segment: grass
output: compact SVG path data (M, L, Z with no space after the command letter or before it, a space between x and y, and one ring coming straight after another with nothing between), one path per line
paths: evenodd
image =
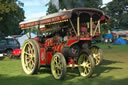
M103 64L95 68L94 72L91 78L86 78L80 77L77 71L77 69L75 70L69 70L68 68L68 71L66 75L64 80L56 80L52 77L51 73L50 68L41 68L37 75L26 75L23 71L21 66L21 62L20 59L7 59L9 58L1 59L0 62L0 85L86 85L121 85L123 84L128 85L128 49L128 45L120 46L114 45L110 45L113 47L110 49L106 46L108 45L102 44L96 44L101 47L104 53L104 59Z

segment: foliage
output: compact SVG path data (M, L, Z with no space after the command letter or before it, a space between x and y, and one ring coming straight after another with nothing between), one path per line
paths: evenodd
M100 8L100 7L102 4L102 0L61 0L65 3L64 4L67 9L70 8L84 8L82 7L87 8Z
M113 28L120 28L124 29L128 28L128 0L113 0L112 2L108 3L106 7L103 8L105 12L109 15L111 19L110 23L110 27Z
M54 13L58 11L56 7L55 8L55 4L54 6L50 1L47 5L46 3L46 6L49 6L46 14L49 14Z
M105 13L106 14L110 16L110 23L106 25L103 25L103 31L105 28L106 33L108 29L109 30L112 30L114 28L118 28L127 29L128 27L128 0L113 0L107 4L106 5L106 6L102 8L102 0L59 0L59 8L62 9L67 8L65 9L72 8L84 7L89 8L97 8L103 10ZM50 13L56 12L58 10L54 11L51 6L50 8L50 5L47 5L48 7L48 11L49 9ZM53 11L50 11L51 10Z
M82 7L91 8L100 8L102 5L102 0L59 0L59 9L65 9L78 8L84 8ZM58 11L54 5L53 6L51 2L50 2L45 6L48 6L47 14L53 13Z
M18 29L18 26L19 22L23 20L24 18L24 12L22 6L23 8L23 3L18 0L0 0L0 32L5 34L6 35L18 34L18 33L22 30Z

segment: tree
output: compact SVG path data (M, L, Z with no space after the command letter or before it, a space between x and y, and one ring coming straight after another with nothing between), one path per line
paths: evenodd
M49 6L46 14L49 14L54 13L58 11L56 7L55 8L55 4L54 6L50 1L47 5L46 3L46 6Z
M102 0L62 0L63 1L66 8L83 8L84 7L84 8L100 8L102 4ZM60 0L61 1L61 0ZM61 2L60 3L61 3Z
M128 0L113 0L112 2L108 3L106 7L104 7L104 11L109 15L111 19L110 23L110 27L113 28L118 28L127 29L128 27Z
M5 34L5 37L7 35L18 34L20 34L18 33L22 30L18 29L18 28L20 20L21 22L24 18L24 11L22 7L23 7L23 3L18 0L0 0L0 32Z
M82 7L87 8L101 8L102 4L102 0L59 0L59 9L64 9L77 8L84 8ZM53 3L49 2L51 4L45 5L48 6L48 10L47 13L53 13L57 11L59 10L52 10L56 8L55 6L51 6L52 4Z

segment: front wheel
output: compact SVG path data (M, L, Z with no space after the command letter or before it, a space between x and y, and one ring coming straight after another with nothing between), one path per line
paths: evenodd
M39 63L39 58L38 54L39 56L36 45L34 43L30 38L28 41L27 39L24 43L23 48L22 46L21 59L23 69L26 74L32 74L37 73L38 69L39 65L38 67Z
M52 56L51 67L52 74L55 79L63 79L66 73L66 61L63 55L64 54L59 53L55 53L53 57Z
M87 77L90 77L92 75L95 65L94 66L94 61L92 56L87 54L88 53L84 52L82 53L81 53L78 59L78 69L81 76L89 78Z

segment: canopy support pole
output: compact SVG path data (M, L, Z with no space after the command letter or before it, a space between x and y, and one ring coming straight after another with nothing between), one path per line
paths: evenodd
M75 33L76 35L77 33L73 24L70 18L69 20L71 25Z
M28 38L31 39L31 29L29 27L29 34Z
M92 37L92 27L93 24L92 20L92 16L90 19L90 34Z
M40 25L38 23L38 30L37 35L40 35Z
M78 15L77 20L77 31L79 37L80 34L80 17Z
M99 19L95 29L93 36L95 36L95 34L97 30L97 29L101 29L99 28L100 24L100 20ZM99 32L100 34L100 31Z
M99 29L99 33L101 33L100 21L99 19L98 23L99 25L98 24Z

